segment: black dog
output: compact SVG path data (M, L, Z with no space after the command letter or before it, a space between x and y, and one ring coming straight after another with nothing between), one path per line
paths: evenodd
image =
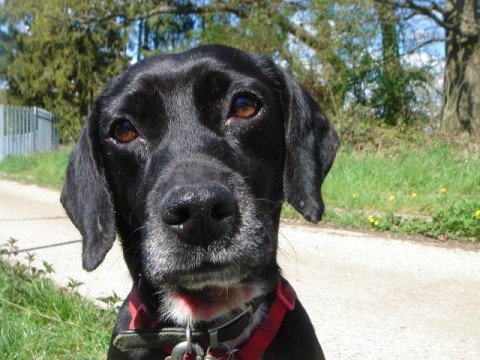
M313 98L268 58L222 46L203 46L181 54L152 57L133 66L109 84L97 100L71 157L61 198L62 204L83 237L83 267L90 271L99 266L119 233L134 288L119 313L109 352L108 359L163 359L171 354L171 359L307 359L324 359L323 354L308 316L289 285L281 276L276 260L277 236L282 200L286 200L311 222L319 221L324 210L320 187L333 162L339 142L335 131Z

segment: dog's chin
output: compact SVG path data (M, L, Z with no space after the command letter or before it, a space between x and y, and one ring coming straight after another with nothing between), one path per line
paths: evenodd
M203 323L218 324L228 320L237 315L246 309L252 300L266 293L266 287L262 281L258 281L244 282L239 279L231 278L227 281L219 281L213 277L212 280L207 280L203 275L201 279L192 278L189 274L189 281L179 281L174 284L166 284L161 288L164 295L162 306L160 312L163 318L173 322L181 326L192 325Z
M179 288L169 294L166 300L168 317L177 324L185 325L189 324L222 322L224 320L228 320L229 318L246 309L248 303L262 294L261 288L256 286L241 286L224 288L220 286L211 286L199 291L195 291Z

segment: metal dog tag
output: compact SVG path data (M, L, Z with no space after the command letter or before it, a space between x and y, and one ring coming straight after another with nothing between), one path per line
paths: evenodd
M184 341L179 343L174 347L170 356L164 359L167 360L181 360L183 359L183 355L187 353L194 353L195 355L195 360L204 360L204 352L202 348L199 344L195 343L189 343L188 341ZM189 350L189 346L191 346L191 352L187 351Z

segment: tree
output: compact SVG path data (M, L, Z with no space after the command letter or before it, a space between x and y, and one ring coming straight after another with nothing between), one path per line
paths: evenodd
M409 115L409 103L410 97L408 96L407 83L404 71L401 64L398 33L397 28L399 22L394 10L390 6L379 3L376 6L376 11L381 30L382 54L383 65L379 77L378 86L374 92L374 105L380 112L380 116L384 118L386 123L390 125L396 125L401 120L408 121Z
M127 22L132 23L137 35L135 43L130 44L130 47L135 47L136 59L139 60L143 58L160 52L164 53L182 49L191 45L191 36L196 25L195 16L185 11L190 5L190 1L178 0L168 2L168 6L165 2L145 1L133 2L128 11L128 17Z
M279 0L208 0L152 0L132 1L114 0L86 2L79 0L27 0L16 6L8 0L2 4L9 26L0 28L8 40L1 43L6 46L8 59L0 69L5 69L9 100L20 103L43 106L59 115L63 138L75 138L94 96L106 81L120 72L134 56L137 60L155 53L177 51L203 43L220 43L273 56L277 62L295 74L309 91L320 101L325 110L337 119L347 119L345 112L356 113L355 105L374 110L378 120L394 125L399 117L404 120L410 115L414 98L408 90L411 80L400 61L397 26L398 21L393 10L385 6L373 6L372 1L359 2L354 0L315 0L301 1Z
M443 96L441 116L441 130L446 133L458 135L466 141L474 141L478 144L480 140L480 82L478 78L480 63L480 6L478 0L443 0L439 1L429 0L376 0L390 5L397 8L407 9L415 14L428 17L445 30L446 34L445 43L445 66L443 88Z
M44 107L59 117L59 130L63 140L75 138L79 132L83 119L87 114L94 97L104 83L126 67L125 39L117 19L111 22L93 23L85 28L75 21L70 22L61 20L66 16L78 13L87 13L93 16L102 16L110 11L111 2L85 2L81 0L27 0L19 3L7 1L3 6L4 13L9 15L7 31L3 31L2 48L9 58L10 62L1 64L3 74L8 84L8 99L9 103Z
M478 142L480 142L480 82L479 78L480 62L480 37L479 4L477 0L455 1L447 0L445 7L446 41L446 57L441 127L445 132L462 133L467 133Z
M349 116L345 112L358 113L355 109L359 104L361 108L373 109L376 119L391 125L410 124L419 116L412 84L426 82L425 69L413 66L405 67L402 63L399 41L400 21L392 7L376 4L371 1L360 2L352 0L312 0L307 8L300 10L305 16L300 18L297 11L294 22L291 16L283 16L279 24L293 41L303 45L295 52L284 48L281 54L287 60L290 66L308 89L321 99L323 107L338 119L345 119Z

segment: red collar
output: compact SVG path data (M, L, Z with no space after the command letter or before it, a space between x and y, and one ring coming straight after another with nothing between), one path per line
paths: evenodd
M292 311L295 307L296 296L295 292L289 283L283 278L279 278L277 286L275 290L275 297L268 313L260 324L254 331L249 339L238 348L235 352L235 359L240 360L253 360L260 359L275 337L279 329L287 311ZM144 329L157 329L161 327L159 323L149 314L145 306L142 302L135 288L133 288L129 296L129 308L131 316L131 321L129 325L129 330Z
M129 295L129 309L131 317L131 320L129 324L129 330L144 329L155 329L160 327L157 321L149 314L147 309L144 304L143 304L135 287L133 287Z
M239 351L235 353L235 357L239 360L249 360L260 359L267 349L275 337L280 327L284 317L287 311L292 311L295 307L296 294L292 287L284 278L280 278L275 291L275 298L270 308L268 313L264 318L262 322L256 329L249 339L240 347Z

